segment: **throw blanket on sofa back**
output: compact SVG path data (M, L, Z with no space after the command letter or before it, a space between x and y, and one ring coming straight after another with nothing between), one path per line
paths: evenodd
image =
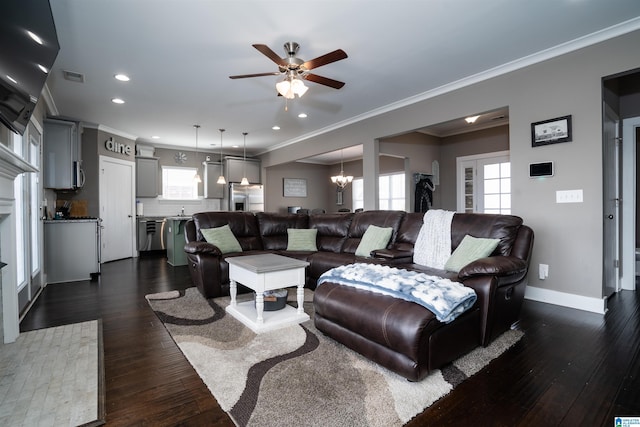
M423 223L414 246L414 263L438 269L444 269L445 264L451 254L451 224L455 212L443 210L430 210L425 213Z
M473 289L447 279L412 271L374 264L355 263L334 268L322 274L318 281L318 286L325 282L330 282L388 295L422 305L433 313L440 322L449 323L473 305L477 297Z

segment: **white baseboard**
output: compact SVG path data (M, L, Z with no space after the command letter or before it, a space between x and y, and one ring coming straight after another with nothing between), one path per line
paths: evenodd
M605 314L607 310L606 298L595 298L560 292L531 286L527 286L525 293L525 299L552 304L601 314Z

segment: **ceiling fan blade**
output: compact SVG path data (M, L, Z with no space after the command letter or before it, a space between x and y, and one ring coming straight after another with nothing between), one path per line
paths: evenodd
M230 79L235 79L248 78L266 76L276 75L280 75L282 73L278 72L267 72L267 73L247 74L243 75L239 75L229 76Z
M280 66L285 67L287 66L287 62L284 60L271 49L267 45L261 44L253 44L252 46L255 48L274 62Z
M346 53L343 50L339 49L321 56L311 60L305 62L300 66L308 70L310 70L334 62L344 59L348 57Z
M343 82L335 80L325 77L309 73L305 73L302 77L307 80L337 89L341 88L346 84Z

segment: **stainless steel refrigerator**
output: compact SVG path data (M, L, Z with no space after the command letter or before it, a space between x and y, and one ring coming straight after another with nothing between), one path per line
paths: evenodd
M264 211L264 200L263 185L259 184L241 185L238 183L229 183L229 211L236 211L259 212Z

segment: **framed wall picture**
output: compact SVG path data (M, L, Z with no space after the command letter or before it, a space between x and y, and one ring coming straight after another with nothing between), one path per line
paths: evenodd
M531 128L532 147L536 147L546 145L558 143L568 142L572 141L572 115L561 117L530 124Z
M306 179L292 178L283 178L283 193L284 197L307 197L307 183Z

